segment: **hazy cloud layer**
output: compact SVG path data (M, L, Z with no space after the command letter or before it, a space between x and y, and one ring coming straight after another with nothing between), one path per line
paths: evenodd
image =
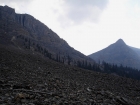
M15 9L16 12L21 13L26 13L28 9L28 7L33 0L0 0L0 5L7 5Z
M71 6L74 7L81 7L92 6L96 6L100 8L100 9L104 9L106 6L108 2L108 0L65 0L65 2L66 4Z
M27 3L33 0L0 0L0 3L12 3L17 2L15 3L19 2L17 3L24 3L22 2Z
M64 0L63 9L65 14L65 18L69 19L72 23L82 23L86 21L91 21L97 23L100 17L100 15L107 5L108 4L108 0ZM64 18L63 16L62 20Z

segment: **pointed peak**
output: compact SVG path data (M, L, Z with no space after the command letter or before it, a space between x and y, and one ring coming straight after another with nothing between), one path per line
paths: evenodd
M124 42L123 39L122 40L121 38L116 41L118 42Z
M115 42L118 44L124 44L126 43L122 40L124 39L120 39Z

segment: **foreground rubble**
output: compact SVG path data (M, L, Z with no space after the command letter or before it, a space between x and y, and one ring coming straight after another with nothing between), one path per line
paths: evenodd
M113 75L103 74L74 67L65 65L49 60L45 60L40 57L37 57L33 55L19 52L12 51L1 47L0 56L0 105L140 105L140 81L124 78L117 76Z

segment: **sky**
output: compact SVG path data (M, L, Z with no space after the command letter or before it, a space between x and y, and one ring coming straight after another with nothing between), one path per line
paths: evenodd
M113 43L115 43L119 38L123 39L126 44L140 49L140 0L0 0L0 5L3 5L1 6L7 5L13 8L15 8L16 13L24 13L29 14L33 16L37 19L42 22L46 25L56 33L57 33L59 37L67 41L70 46L86 55L88 55L96 52L108 46Z

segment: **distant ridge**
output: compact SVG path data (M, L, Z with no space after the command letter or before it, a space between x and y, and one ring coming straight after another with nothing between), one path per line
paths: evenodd
M90 55L88 56L90 57L96 61L96 62L100 62L98 61L102 62L103 61L113 64L121 65L130 67L140 69L140 56L139 56L140 54L138 55L139 52L136 52L136 49L128 46L122 39L117 40L115 43L114 43L110 45L104 49Z

